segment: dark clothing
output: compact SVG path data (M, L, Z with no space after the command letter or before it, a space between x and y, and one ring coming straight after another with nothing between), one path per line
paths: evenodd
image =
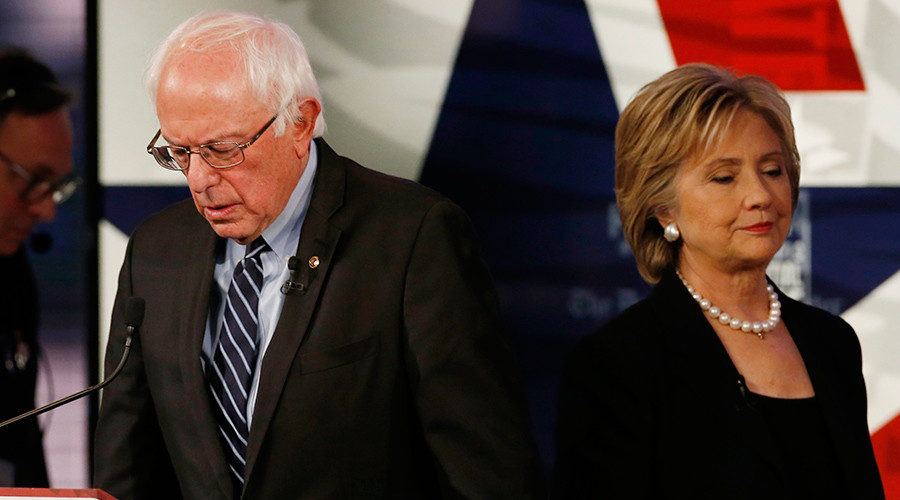
M674 273L665 276L649 296L579 343L567 363L561 384L557 438L557 459L554 471L554 494L556 498L674 498L785 499L807 498L794 492L798 479L787 449L775 442L778 436L753 400L725 349L701 311ZM861 368L861 350L853 329L838 317L781 295L783 319L804 361L816 395L822 422L817 437L819 450L833 450L839 482L853 499L881 499L884 495L867 426L866 394Z
M824 416L816 398L790 399L773 398L761 395L752 394L753 405L761 414L769 428L778 451L784 462L794 498L814 498L818 500L834 499L839 500L851 498L845 487L837 456L830 439L821 439L829 433Z
M13 256L0 256L0 364L0 421L4 421L35 408L35 394L39 349L37 339L38 317L38 301L35 280L23 246ZM0 485L11 486L46 487L48 483L42 440L42 434L36 418L32 417L0 429L0 459L5 469L11 464L14 468L14 484L2 484L5 480L0 480Z
M298 281L309 286L289 293L261 367L260 384L248 444L244 499L538 498L541 488L540 465L510 351L503 336L496 293L477 251L470 222L459 207L420 185L374 172L338 155L318 139L319 160L311 202L296 252L301 264L317 255L318 267L301 266ZM126 297L139 296L146 300L145 321L125 370L103 395L96 442L96 485L121 499L161 498L230 499L232 486L200 362L217 246L222 242L188 200L149 219L131 237L120 276L106 360L109 370L120 357L124 338L123 309Z

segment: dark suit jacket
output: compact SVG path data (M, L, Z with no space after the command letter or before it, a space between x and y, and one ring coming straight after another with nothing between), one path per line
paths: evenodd
M0 421L4 421L35 408L35 391L38 367L39 349L37 334L39 313L36 283L23 246L15 255L0 257L0 402ZM32 417L0 429L0 460L13 465L14 469L13 485L0 479L0 485L11 486L46 487L48 480L42 442L42 433L36 418Z
M557 498L674 498L759 499L790 498L787 473L771 435L757 407L749 406L738 384L739 374L716 334L674 273L665 276L647 299L636 304L594 334L581 341L568 361L561 383L553 491ZM866 392L861 371L861 351L852 328L838 317L781 295L783 318L803 358L823 413L829 442L834 445L842 480L852 499L884 498L867 426Z
M533 498L541 491L540 467L511 355L502 333L497 296L476 248L470 222L459 208L421 185L373 172L338 156L320 139L318 171L297 254L302 264L300 280L309 288L286 295L283 311L261 367L260 387L249 437L247 477L243 499L299 498ZM123 350L123 303L128 296L146 299L146 318L131 356L121 376L104 391L96 440L96 485L119 498L230 498L231 484L210 404L200 358L218 238L188 200L149 219L131 237L120 276L106 360L107 371L113 369ZM314 255L322 262L315 270L304 264Z

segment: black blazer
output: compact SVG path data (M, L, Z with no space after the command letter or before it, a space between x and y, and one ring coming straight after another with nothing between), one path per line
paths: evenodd
M709 323L673 272L665 276L648 297L627 310L597 332L580 341L569 359L561 382L553 492L556 498L698 498L759 499L790 498L786 471L769 430L757 409L749 405L738 383L739 374ZM861 351L853 329L840 318L788 298L780 293L784 320L806 364L837 457L842 480L853 499L884 498L866 421L866 394L861 369Z
M317 255L321 264L314 270L303 264L300 280L309 288L288 294L276 329L261 366L260 387L249 437L247 475L243 499L488 498L533 498L541 492L540 467L511 353L502 334L497 295L477 250L471 224L461 209L419 184L372 172L337 154L318 139L319 162L311 203L296 252L302 264ZM230 499L231 485L199 359L219 238L187 200L147 220L131 236L120 277L106 359L107 371L115 365L123 350L123 307L126 297L139 296L146 300L146 317L133 353L120 378L104 391L96 439L96 485L121 499L157 498Z

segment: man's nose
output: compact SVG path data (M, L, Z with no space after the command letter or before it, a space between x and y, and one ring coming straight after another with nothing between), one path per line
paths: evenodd
M220 177L217 169L211 166L201 157L199 153L193 152L189 155L187 168L183 172L191 190L196 193L200 193L212 186L218 183Z
M55 216L55 212L56 206L51 195L48 195L36 201L31 202L27 202L27 210L34 218L40 222L47 222L52 221Z

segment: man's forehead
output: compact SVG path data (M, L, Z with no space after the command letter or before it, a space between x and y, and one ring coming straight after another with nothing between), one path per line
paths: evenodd
M162 66L160 74L164 78L167 74L186 75L192 78L203 76L210 78L228 79L234 77L241 81L245 80L246 73L241 54L232 48L227 48L201 51L191 50L187 48L181 48L172 52L166 59Z
M0 125L0 152L33 174L51 178L60 177L69 173L72 169L73 134L67 110L61 109L49 113L34 115L26 115L12 112Z
M7 136L30 135L47 135L62 136L71 140L71 121L67 109L61 108L46 113L28 114L13 111L7 114L0 122L0 140Z
M192 114L203 112L205 106L212 106L215 114L236 107L242 107L244 103L251 102L253 93L249 85L244 71L231 62L211 59L208 54L199 54L189 59L173 59L163 67L157 89L157 107L174 106ZM238 112L243 114L245 110L239 108Z

